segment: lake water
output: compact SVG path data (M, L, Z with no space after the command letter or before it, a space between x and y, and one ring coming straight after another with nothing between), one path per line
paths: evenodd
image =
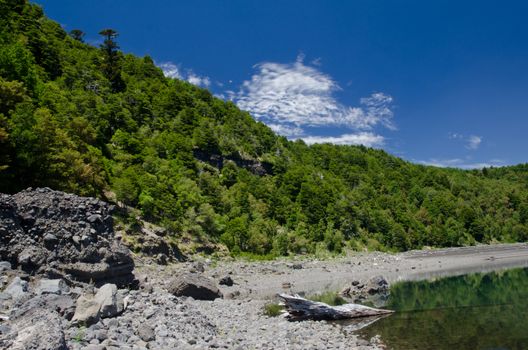
M390 349L399 350L427 349L446 350L484 349L489 350L528 350L528 269L514 269L500 272L444 278L432 281L406 282L393 285L386 307L397 312L357 331L360 336L368 339L379 334L383 343Z

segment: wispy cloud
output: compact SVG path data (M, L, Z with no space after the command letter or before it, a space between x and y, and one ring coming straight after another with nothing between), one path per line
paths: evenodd
M281 124L275 124L269 123L271 124L267 124L274 132L280 135L288 137L297 137L304 134L304 130L301 128L294 125L289 125L285 123Z
M394 130L392 104L394 99L390 96L380 92L360 99L359 106L348 106L340 103L334 94L341 89L335 80L315 67L303 64L303 55L300 55L296 62L289 64L269 62L262 63L255 66L256 72L249 80L244 82L238 93L233 94L232 98L239 107L250 112L256 118L269 125L278 133L291 138L301 138L315 144L315 140L329 140L324 142L355 144L362 140L370 145L381 145L384 138L371 132L375 126L383 126ZM304 128L331 127L337 126L346 128L354 132L331 138L306 135Z
M159 68L161 68L165 76L165 77L177 79L184 79L182 73L181 75L180 70L177 65L174 64L170 62L164 62L166 63L162 63L158 64Z
M206 76L199 76L191 72L192 73L189 73L186 80L192 84L199 86L209 87L211 83L210 78Z
M481 169L487 167L497 167L504 166L504 162L502 160L494 159L487 162L473 162L463 159L458 158L448 159L440 159L432 158L428 160L415 160L418 164L429 165L439 167L448 167L464 169Z
M312 65L317 66L321 66L322 64L322 58L320 57L313 59L311 62Z
M181 80L185 80L192 84L203 87L209 87L211 84L211 79L206 76L202 76L195 74L192 70L188 69L184 71L177 65L171 62L165 62L157 65L162 69L165 76L171 78L179 79Z
M309 136L301 138L308 144L313 144L330 143L340 145L363 145L369 147L380 147L384 145L385 139L383 136L379 135L369 132L360 132L355 134L346 134L335 137L329 136Z
M468 149L475 150L479 147L482 141L482 137L474 135L472 135L468 137L466 146Z
M459 140L463 141L465 143L465 147L470 150L474 150L478 149L481 144L483 140L483 136L471 135L467 136L459 133L449 133L448 136L450 139Z
M370 129L376 125L381 124L392 127L392 119L393 114L390 108L392 97L379 92L360 100L362 107L351 107L343 105L336 100L334 93L340 89L337 83L329 76L312 67L305 65L299 60L292 64L264 63L255 66L258 71L250 80L244 82L240 91L235 97L235 101L239 107L252 113L256 118L271 122L280 123L288 122L300 126L326 126L331 125L344 126L357 129Z

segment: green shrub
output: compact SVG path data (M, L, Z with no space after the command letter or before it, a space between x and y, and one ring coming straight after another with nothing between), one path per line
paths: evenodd
M282 313L283 309L284 308L280 305L276 303L269 303L264 306L264 315L271 317L275 317L280 315Z

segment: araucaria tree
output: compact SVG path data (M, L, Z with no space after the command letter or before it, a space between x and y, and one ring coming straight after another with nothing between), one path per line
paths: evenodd
M115 40L119 33L112 29L105 29L99 32L105 39L101 47L104 53L104 60L102 66L103 72L108 80L110 81L113 92L119 92L125 90L125 84L121 76L121 65L122 57L117 44Z
M78 29L74 29L69 32L71 33L69 33L72 38L80 42L84 42L84 37L85 33L82 30Z

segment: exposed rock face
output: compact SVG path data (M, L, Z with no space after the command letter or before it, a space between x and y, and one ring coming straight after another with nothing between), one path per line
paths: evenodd
M174 278L169 287L169 292L176 296L188 296L200 300L213 300L217 298L221 298L222 294L212 280L209 279L201 275L192 273L186 273Z
M164 239L166 235L166 230L160 227L153 228L141 227L141 235L137 237L137 241L140 245L141 253L147 256L155 257L156 262L162 265L166 265L170 261L184 261L185 258L179 249L176 244L169 242ZM134 231L126 233L133 235Z
M16 267L20 266L24 270L32 274L42 274L50 278L65 277L68 273L73 279L85 282L93 281L98 286L110 281L121 286L128 285L134 281L132 273L134 263L127 248L114 239L113 223L111 214L113 207L104 202L94 198L81 197L45 188L23 190L13 196L0 194L0 260L6 260Z
M227 162L231 162L235 163L239 167L244 168L248 170L254 174L260 176L269 175L273 174L273 166L271 163L263 161L262 162L254 159L245 159L239 154L232 154L229 156L224 156L217 154L212 154L196 149L192 152L194 153L194 157L215 167L221 170Z

